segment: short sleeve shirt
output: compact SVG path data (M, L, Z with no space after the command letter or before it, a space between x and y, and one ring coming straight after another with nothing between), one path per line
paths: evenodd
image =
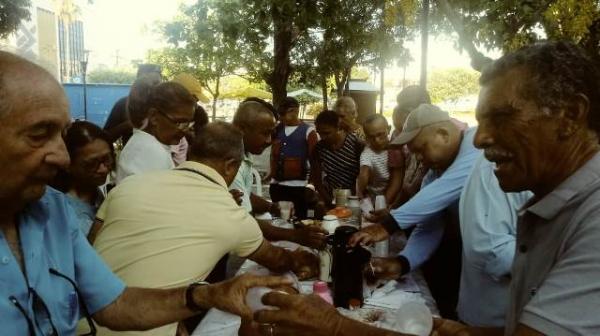
M550 193L541 199L531 201L521 213L517 227L517 243L516 254L513 266L506 331L506 335L512 335L520 323L547 335L600 335L600 247L600 153L596 155Z
M74 335L78 321L82 315L76 290L68 280L51 273L50 268L74 281L82 295L90 314L97 312L117 299L125 288L125 284L114 275L90 245L82 233L77 222L77 216L67 202L65 195L48 187L45 195L39 200L29 205L19 216L19 228L26 272L24 276L3 235L0 232L0 323L3 335L17 335L28 334L28 324L23 314L8 298L13 296L25 310L26 314L32 319L36 316L44 316L39 307L34 312L32 291L28 291L28 287L32 288L47 306L53 323L60 335ZM39 326L35 325L36 334L46 334L51 327L46 319L38 318Z
M360 165L368 167L370 170L370 177L367 189L371 195L380 195L384 194L389 181L390 175L388 155L388 151L385 150L378 152L373 151L370 147L365 147L360 157Z
M153 135L138 129L134 129L133 134L123 149L119 156L117 166L117 173L116 182L119 183L128 176L144 172L160 170L167 170L174 167L174 163L172 157L171 147L160 143Z
M360 141L353 133L347 135L341 148L334 150L330 149L320 140L315 147L316 157L320 164L325 175L323 179L330 190L341 189L346 189L355 190L356 182L359 173L360 165L360 155L363 149L363 145Z
M247 257L259 248L263 240L262 232L254 218L234 201L229 192L225 181L214 169L196 162L186 161L174 170L147 173L130 177L111 191L102 207L104 223L95 241L94 246L114 272L130 286L152 288L174 288L184 286L194 281L204 280L223 256L230 252L242 257ZM175 335L177 324L172 324L143 333L145 335ZM102 328L102 335L122 335Z
M250 196L252 192L252 188L254 181L253 166L253 162L250 156L246 154L243 159L241 163L237 173L232 183L229 187L229 190L237 190L243 192L242 202L241 206L249 213L252 212L252 207L250 199Z

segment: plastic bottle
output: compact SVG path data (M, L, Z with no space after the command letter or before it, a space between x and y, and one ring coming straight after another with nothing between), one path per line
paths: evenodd
M313 293L319 296L328 303L333 305L333 299L330 291L328 287L327 283L326 283L322 281L316 281L313 285Z
M389 239L388 239L375 243L375 249L374 253L376 257L388 257L389 253ZM386 200L384 195L377 195L375 201L375 211L379 210L386 209L387 205Z
M348 199L348 208L352 211L352 215L350 219L348 224L349 224L358 228L360 229L362 213L361 215L360 201L357 196L349 196Z
M331 282L332 280L331 274L332 266L332 255L330 246L328 246L324 249L319 251L320 267L319 279L323 282Z

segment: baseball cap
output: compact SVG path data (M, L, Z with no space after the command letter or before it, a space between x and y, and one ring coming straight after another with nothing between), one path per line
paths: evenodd
M429 104L421 104L408 115L402 130L401 134L392 140L391 144L397 144L401 145L409 142L415 138L424 127L440 122L451 121L448 112L442 110L437 106Z

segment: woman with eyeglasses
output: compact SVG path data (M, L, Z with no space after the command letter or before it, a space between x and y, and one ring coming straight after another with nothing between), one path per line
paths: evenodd
M53 186L67 195L67 199L79 218L79 224L82 232L88 236L92 227L97 209L104 199L107 177L114 167L114 150L108 135L99 127L92 123L85 121L75 121L67 130L64 136L64 140L70 159L70 165L65 169L59 172Z
M136 81L132 87L128 98L127 107L129 118L134 128L133 135L123 149L118 158L116 180L117 184L128 176L148 171L170 169L174 167L171 146L179 144L181 140L188 132L192 132L196 100L182 85L171 82L167 82L156 85L142 77Z

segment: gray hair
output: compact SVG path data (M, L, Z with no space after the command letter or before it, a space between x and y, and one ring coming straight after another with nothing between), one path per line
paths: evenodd
M243 159L244 154L243 135L239 129L228 123L220 121L215 121L204 126L198 133L191 145L189 154L196 160L226 160L233 159L239 161Z
M356 117L357 111L357 107L355 102L353 98L349 96L341 96L336 102L334 106L334 110L337 112L340 107L345 106L349 107L353 112Z
M259 114L264 113L273 116L272 111L266 106L256 101L243 101L238 107L235 113L232 124L243 130L252 127Z
M584 94L589 101L588 126L596 132L600 134L600 71L597 66L585 52L572 43L559 41L554 43L546 41L524 47L515 52L507 54L495 61L484 69L480 78L480 85L484 86L511 70L519 67L527 71L527 79L520 91L521 98L534 101L540 108L547 108L554 110L569 106L578 94Z

